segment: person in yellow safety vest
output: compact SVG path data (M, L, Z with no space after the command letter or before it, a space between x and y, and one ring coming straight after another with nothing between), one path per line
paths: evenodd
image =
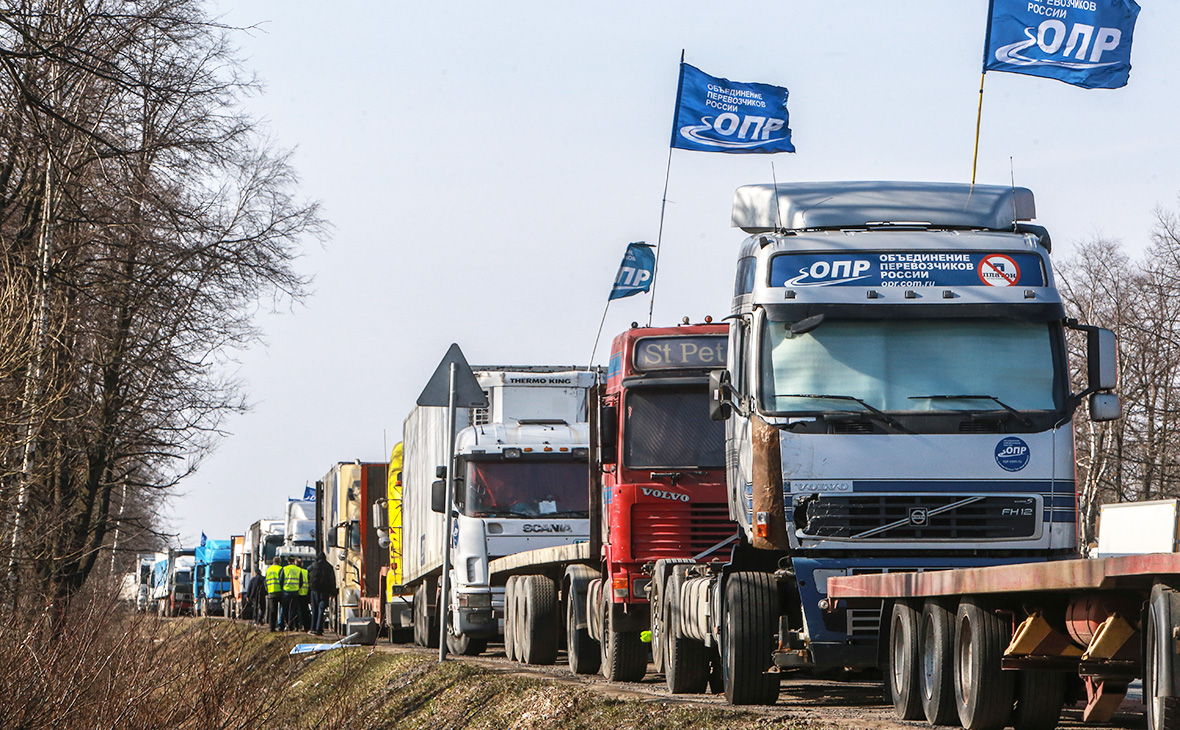
M310 630L310 583L307 569L302 566L303 560L299 559L297 564L301 573L301 577L302 583L300 589L298 600L298 609L297 614L299 621L299 628L302 632Z
M276 556L266 570L266 613L270 631L275 631L278 625L279 611L282 594L282 573L281 560Z
M283 630L295 630L299 623L299 597L306 580L304 573L299 564L299 560L291 557L289 564L283 568L282 581L282 616L281 620Z

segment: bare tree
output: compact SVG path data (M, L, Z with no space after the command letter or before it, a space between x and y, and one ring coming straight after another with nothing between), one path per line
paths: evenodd
M0 13L0 120L25 132L0 145L8 170L0 169L0 240L5 256L5 284L28 316L12 320L26 342L11 373L0 370L4 409L0 421L16 445L2 455L8 535L10 578L32 579L29 593L62 607L88 576L120 515L112 510L126 490L133 504L148 504L192 471L220 434L223 416L244 406L239 383L225 378L222 366L233 350L257 339L250 313L262 297L301 297L306 283L291 268L299 239L324 232L316 206L295 200L296 179L286 154L272 149L239 102L255 81L242 76L225 28L208 20L201 0L21 0Z

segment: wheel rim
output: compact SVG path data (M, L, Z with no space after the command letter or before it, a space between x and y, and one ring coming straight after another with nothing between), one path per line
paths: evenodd
M902 630L902 620L895 614L890 634L891 652L891 677L895 696L903 684L906 672L904 667L906 646L907 642Z
M965 616L960 625L957 640L956 662L958 666L957 689L960 697L965 701L969 696L970 689L974 684L971 661L973 653L971 626L970 622Z
M934 653L931 649L934 645L935 632L932 619L928 615L923 622L923 640L920 651L922 658L922 685L921 690L925 699L930 700L934 695L933 689L935 677L935 669L936 663Z

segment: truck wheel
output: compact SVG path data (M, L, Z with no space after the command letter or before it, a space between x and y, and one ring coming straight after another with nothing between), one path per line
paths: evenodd
M663 621L664 587L660 584L659 580L653 579L651 586L650 609L651 620L650 629L650 647L655 673L665 673L665 668L664 653L665 655L664 640L665 627Z
M940 726L958 725L958 717L955 702L953 677L954 625L954 615L941 600L929 599L924 604L921 620L921 639L919 649L919 679L922 709L927 720L931 725Z
M637 682L642 680L646 673L648 646L642 642L638 631L620 632L615 629L608 592L604 586L603 597L603 638L601 642L601 673L608 681L625 682Z
M525 602L525 577L518 577L513 593L513 612L514 652L516 661L523 662L528 651L527 638L525 631L527 606Z
M524 662L533 665L553 665L556 660L559 636L556 594L556 589L552 580L544 575L533 575L523 579L525 611L524 644L526 648Z
M653 621L653 629L658 622L662 638L663 662L666 686L672 694L703 693L708 683L710 670L709 651L704 644L683 635L680 630L681 602L681 588L685 574L684 570L674 568L668 577L663 593L659 621ZM653 639L653 653L657 650Z
M1016 699L1012 717L1013 730L1052 730L1057 727L1058 721L1065 702L1066 674L1062 672L1031 670L1021 670L1016 681Z
M768 671L772 667L780 606L776 584L770 574L758 572L739 572L731 575L725 589L724 614L722 629L722 669L727 700L734 705L774 705L779 693L779 674Z
M593 674L599 671L601 659L599 643L590 637L588 628L577 628L577 614L575 602L579 600L585 600L584 596L576 595L571 586L566 603L566 618L567 658L571 671L575 674Z
M1172 661L1169 638L1172 634L1170 623L1169 599L1172 592L1166 585L1155 585L1146 612L1146 653L1144 658L1145 672L1143 690L1148 730L1180 730L1180 697L1161 696L1162 684L1171 672L1167 665Z
M486 651L487 643L486 639L480 638L473 638L466 634L461 634L457 636L448 634L447 639L447 646L449 652L455 655L468 656L476 656Z
M420 646L431 648L438 648L438 632L436 622L430 621L427 597L428 585L424 582L415 589L413 609L415 642Z
M1001 669L1002 655L1010 635L1004 620L977 599L968 596L961 601L956 616L954 676L956 703L961 724L965 730L998 730L1006 726L1012 713L1014 698L1014 674Z
M516 661L516 633L514 628L515 624L515 597L517 580L517 576L512 576L507 579L505 590L504 612L504 644L506 657L510 661Z
M924 717L921 701L922 696L919 677L919 638L922 615L913 601L900 600L893 603L889 624L887 662L885 677L889 697L899 718L905 720L916 720Z

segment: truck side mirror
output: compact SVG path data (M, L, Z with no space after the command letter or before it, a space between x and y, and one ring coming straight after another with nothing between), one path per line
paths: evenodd
M431 510L437 513L445 514L446 506L446 484L445 480L440 479L433 482L431 486Z
M1113 332L1107 329L1095 328L1087 332L1088 385L1090 389L1098 391L1111 390L1117 387L1117 341Z
M729 395L731 390L729 372L723 369L710 371L709 380L709 415L712 420L722 421L728 419L732 413L732 402Z
M618 422L618 407L614 405L601 407L598 421L599 431L599 444L600 458L603 463L613 463L617 461Z
M338 537L338 528L328 529L326 537L327 546L334 549L340 547Z
M436 479L445 479L446 475L446 466L440 465L436 467L436 474L435 472Z
M1121 417L1121 406L1119 397L1115 394L1103 393L1095 393L1089 397L1089 411L1091 420L1099 422L1116 420Z

